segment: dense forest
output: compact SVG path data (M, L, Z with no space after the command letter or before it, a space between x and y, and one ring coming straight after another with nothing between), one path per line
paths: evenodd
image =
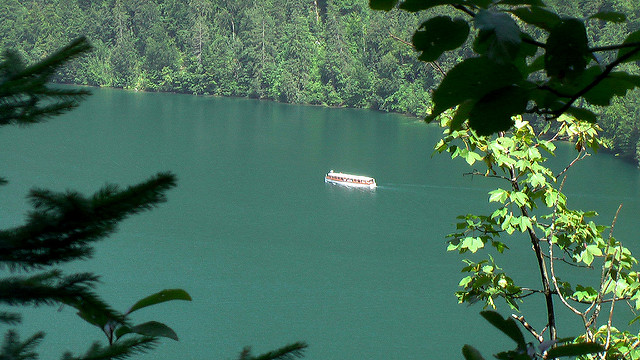
M57 82L153 91L163 91L207 95L240 96L294 103L355 107L423 116L430 106L429 90L442 78L442 72L452 68L469 50L447 53L435 63L426 64L418 61L411 45L412 34L421 22L420 15L397 11L375 12L369 9L367 0L28 0L0 0L0 49L16 49L29 61L36 61L80 36L87 36L95 48L92 53L78 60L57 75ZM640 92L634 91L624 99L617 99L608 109L594 109L599 113L605 141L613 152L629 159L640 160ZM634 0L546 0L558 13L585 16L609 9L627 13L630 23L622 25L590 20L593 45L604 45L622 41L630 31L640 28L640 5ZM632 63L627 71L637 72L637 64Z

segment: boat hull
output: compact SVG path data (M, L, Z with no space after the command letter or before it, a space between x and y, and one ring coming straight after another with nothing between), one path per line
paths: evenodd
M363 188L375 189L377 186L375 179L369 177L342 173L336 173L331 171L325 175L325 182L340 185L352 187Z
M374 189L378 186L375 184L365 184L353 183L342 181L334 180L326 178L325 177L325 182L328 183L334 184L351 187L364 188Z

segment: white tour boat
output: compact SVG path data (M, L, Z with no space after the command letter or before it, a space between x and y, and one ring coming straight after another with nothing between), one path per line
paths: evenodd
M362 176L342 173L331 170L325 177L325 182L332 183L349 186L358 187L364 187L374 189L377 185L375 179L371 177Z

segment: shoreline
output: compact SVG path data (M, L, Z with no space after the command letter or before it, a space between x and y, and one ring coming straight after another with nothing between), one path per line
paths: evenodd
M299 103L291 103L283 102L273 99L245 96L229 96L209 94L196 94L184 92L168 91L154 91L105 86L56 82L55 85L72 86L94 88L100 88L127 91L128 92L153 93L173 94L205 97L228 98L246 99L250 100L274 102L280 104L302 106L322 107L332 109L345 109L366 110L389 114L393 114L422 121L424 121L424 117L421 117L415 114L391 112L372 108L362 108L343 106L338 106L323 104ZM638 169L640 169L640 162L629 156L622 156L608 148L602 147L596 152L602 152L632 165Z

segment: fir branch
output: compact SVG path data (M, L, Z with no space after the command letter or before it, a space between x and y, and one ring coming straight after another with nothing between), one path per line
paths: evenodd
M19 336L16 331L10 330L6 333L4 341L0 350L0 359L25 360L34 360L38 359L38 355L34 352L34 348L41 342L44 337L44 332L39 332L24 341L20 341Z
M153 337L133 337L107 346L103 346L98 343L94 343L84 355L76 357L68 353L64 355L63 360L116 360L125 359L138 354L145 353L149 350L154 348L157 344L157 339Z
M303 351L307 348L307 344L303 342L298 342L281 347L273 351L268 352L255 357L251 355L250 348L248 347L244 348L239 356L238 360L291 360L303 357Z
M306 347L307 349L307 344L303 342L295 342L297 343L290 344L273 351L260 355L254 358L254 360L287 360L299 358L303 357L303 352Z
M124 315L114 310L97 295L92 290L99 278L91 273L81 273L64 276L58 269L30 276L17 276L0 279L0 302L9 305L30 305L34 306L64 304L75 308L85 314L90 314L91 318L85 320L98 325L103 325L110 320L122 324L126 323Z
M3 323L9 325L16 325L20 323L21 323L22 319L21 315L17 313L6 312L4 311L0 311L0 323Z
M159 173L143 183L120 190L116 185L107 185L91 197L86 197L76 192L59 193L47 190L33 189L29 196L34 209L29 213L27 223L21 227L0 231L0 262L8 265L12 268L31 269L79 259L89 258L93 252L92 243L106 237L115 231L119 222L130 216L153 208L166 200L165 192L176 185L176 177L170 173Z
M64 113L78 106L80 100L90 94L85 90L67 90L53 89L47 86L54 74L69 61L89 51L91 46L85 37L81 37L43 60L31 66L25 66L24 61L16 52L6 51L3 56L3 60L0 64L0 126L11 124L30 124L40 122L46 118Z

